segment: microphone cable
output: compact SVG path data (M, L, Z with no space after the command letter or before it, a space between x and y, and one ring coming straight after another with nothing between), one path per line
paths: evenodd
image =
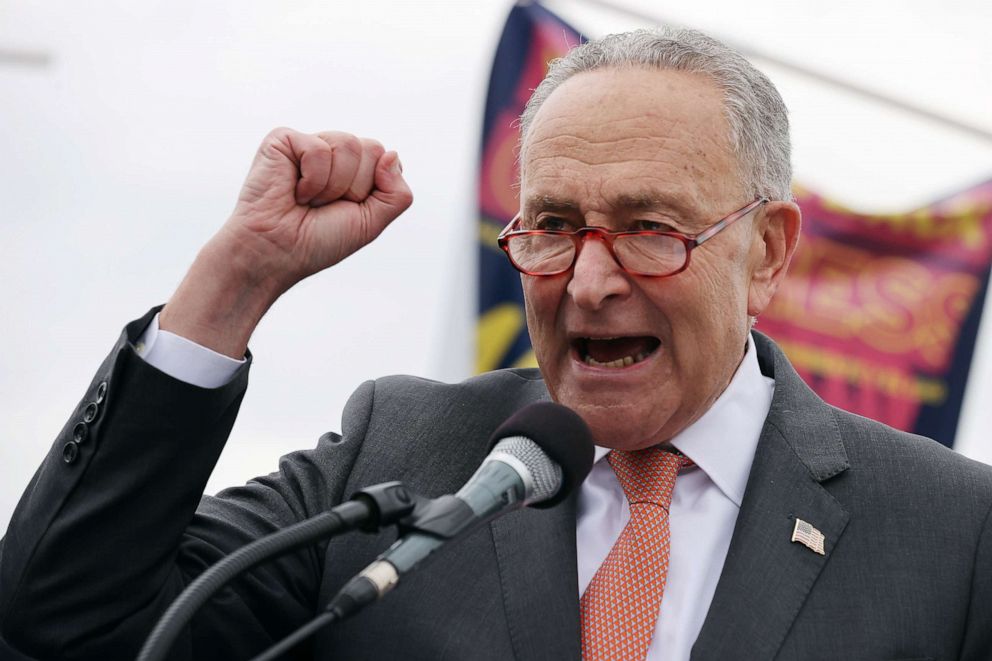
M295 646L312 635L318 630L338 619L334 611L326 611L320 615L299 628L282 640L251 660L252 661L271 661L290 651Z
M184 589L165 612L147 638L136 661L162 661L178 636L197 610L212 596L235 577L266 560L298 549L319 539L330 537L359 528L369 532L374 532L407 516L414 508L416 500L400 482L390 482L360 490L351 500L320 514L250 543L227 556L206 570Z

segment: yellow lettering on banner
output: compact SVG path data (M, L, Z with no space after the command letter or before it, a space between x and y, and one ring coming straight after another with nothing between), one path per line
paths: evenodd
M865 388L873 388L886 395L919 402L929 405L939 405L945 401L947 394L947 387L943 381L924 377L915 376L905 371L862 361L838 353L801 343L778 340L779 345L797 368L825 377L841 378L854 385Z
M480 373L496 369L516 339L525 324L524 313L520 305L515 303L504 303L496 306L487 311L480 317L477 328L477 355L476 372Z
M807 328L831 337L846 339L857 333L862 323L861 314L855 290L855 279L871 256L866 251L814 237L801 244L794 258L788 275L766 314L770 317L784 319L799 327Z
M917 379L917 386L920 397L920 401L925 404L936 405L940 405L946 400L947 394L947 385L942 381L934 379Z
M827 328L826 332L835 337L848 337L857 332L862 322L860 309L851 303L857 299L855 283L856 275L863 269L869 255L863 251L839 244L832 244L829 250L814 251L814 261L809 267L815 275L815 284L808 283L808 310L813 311L819 321L818 328Z
M821 335L841 340L858 339L874 349L889 354L903 354L923 368L937 370L946 367L963 319L979 287L979 279L970 274L936 272L910 259L899 257L877 257L865 250L843 245L821 237L811 237L797 252L791 271L765 314L767 318L783 320L796 327L811 330Z
M914 312L919 313L923 301L928 292L931 275L929 270L910 260L894 257L880 257L871 261L870 268L857 277L857 291L860 299L861 323L858 330L860 339L873 348L889 353L909 353L915 349L913 329L920 320L914 318Z
M955 219L957 227L957 231L960 235L965 246L972 249L980 248L987 238L983 222L984 217L992 213L992 208L987 203L981 207L973 200L961 199L951 205L947 212L947 217Z
M933 367L941 367L950 359L949 355L958 331L979 288L979 279L972 275L963 273L951 273L943 275L932 284L932 290L924 302L921 322L914 327L914 343L923 358Z
M829 200L822 200L824 208L849 217L870 228L884 226L894 232L908 234L922 240L930 241L941 240L957 240L967 249L980 249L987 239L982 220L991 210L986 207L980 207L972 200L963 200L954 208L937 215L932 209L926 208L909 213L869 215L856 215L850 209Z

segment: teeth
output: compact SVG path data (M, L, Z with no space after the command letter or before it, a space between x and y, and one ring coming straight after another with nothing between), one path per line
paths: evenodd
M632 365L643 361L649 354L642 351L635 356L627 356L612 361L602 362L596 360L590 356L586 355L584 359L585 363L591 366L614 368L620 368Z

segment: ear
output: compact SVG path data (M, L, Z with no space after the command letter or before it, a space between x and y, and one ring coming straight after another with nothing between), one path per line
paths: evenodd
M798 244L801 224L801 211L794 202L773 201L766 204L755 224L750 258L751 268L751 277L748 299L748 314L753 317L760 315L766 308L785 276Z

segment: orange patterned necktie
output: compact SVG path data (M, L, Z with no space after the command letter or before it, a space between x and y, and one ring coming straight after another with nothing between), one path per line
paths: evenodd
M692 464L688 458L665 449L654 447L632 452L611 451L607 457L630 504L630 518L607 557L596 573L580 600L582 655L586 661L629 661L645 659L655 630L667 577L670 544L669 509L676 476L681 469Z

